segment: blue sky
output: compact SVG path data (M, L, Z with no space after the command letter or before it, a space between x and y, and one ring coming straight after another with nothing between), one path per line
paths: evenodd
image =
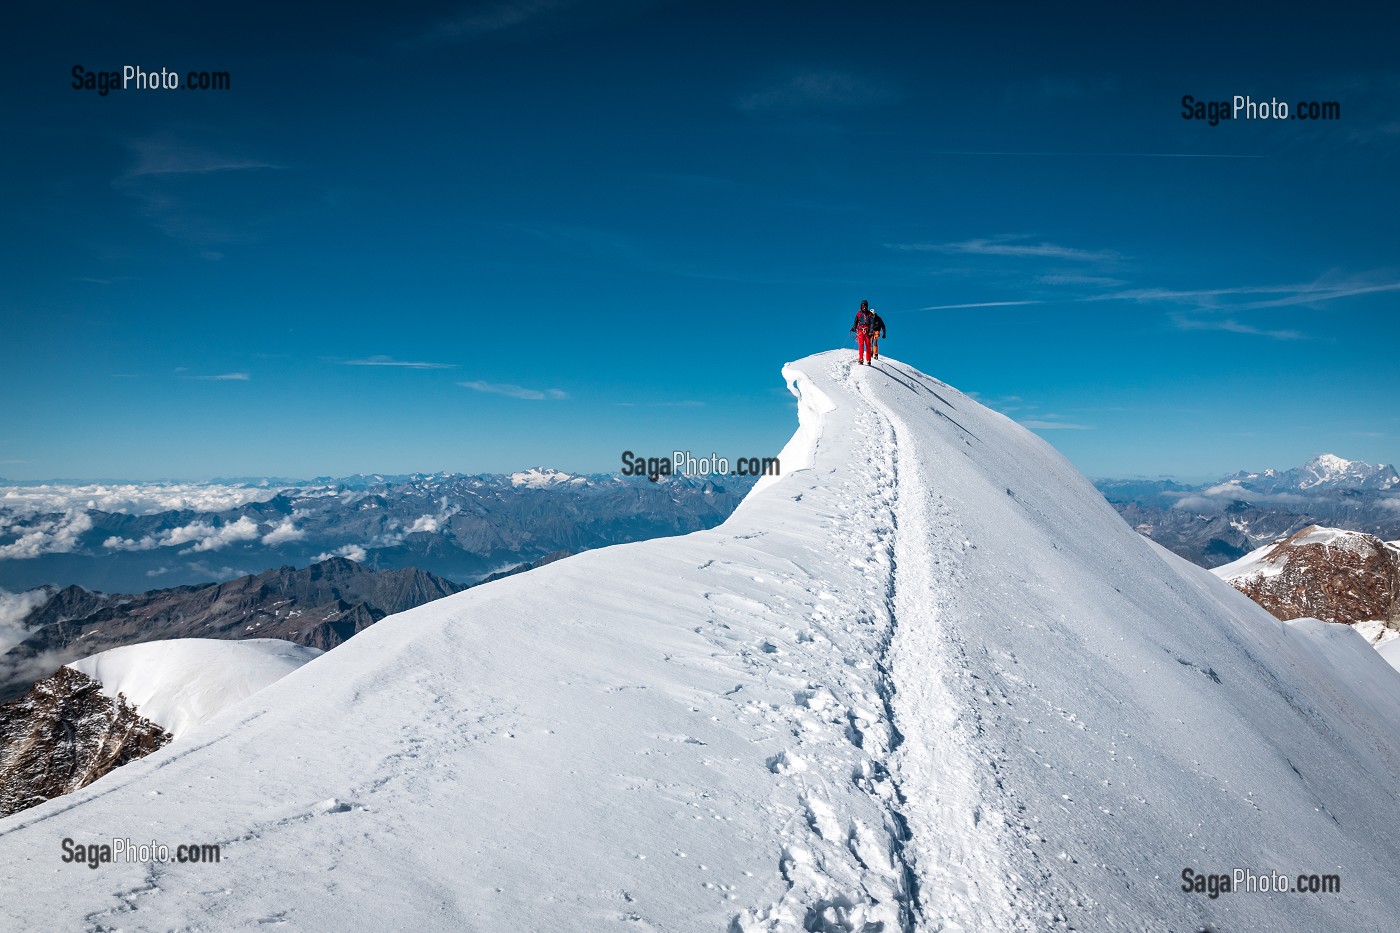
M1033 426L1090 475L1204 476L1301 462L1319 451L1394 463L1400 427L1392 382L1399 331L1400 75L1392 49L1400 17L1373 4L1326 4L1300 16L1185 5L1066 12L1002 4L962 10L894 4L505 1L395 4L365 17L263 4L29 7L11 15L18 42L3 60L5 287L0 293L6 364L0 372L0 476L150 478L514 469L538 463L582 471L617 470L619 452L774 453L795 427L781 363L848 342L849 317L866 297L888 320L886 350ZM1339 101L1341 120L1206 123L1181 119L1181 96ZM94 93L70 88L72 67L229 71L231 91Z

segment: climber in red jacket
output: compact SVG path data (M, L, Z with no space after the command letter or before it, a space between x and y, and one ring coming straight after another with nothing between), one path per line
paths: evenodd
M869 310L868 300L862 300L860 308L856 315L851 332L856 334L858 347L857 364L869 364L873 353L872 342L872 333L874 329L875 315Z

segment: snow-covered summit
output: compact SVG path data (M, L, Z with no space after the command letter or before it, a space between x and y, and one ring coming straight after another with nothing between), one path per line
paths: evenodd
M71 796L0 822L0 879L26 896L4 901L0 914L13 928L240 928L271 919L297 929L782 931L1329 930L1388 929L1400 909L1389 867L1400 860L1400 677L1351 630L1310 620L1284 625L1221 581L1133 533L1092 486L1043 440L943 383L893 360L855 368L847 350L790 363L783 372L798 399L799 429L780 456L785 475L761 481L724 525L707 531L588 552L390 617L205 725L197 747L164 749ZM217 884L203 865L109 865L99 871L57 863L54 839L94 842L129 826L159 840L222 842ZM1340 874L1342 894L1200 894L1182 890L1182 872L1227 873Z
M275 639L226 640L222 639L184 638L142 643L113 649L67 664L100 684L102 694L114 699L120 694L144 717L171 733L177 741L219 712L271 684L323 653L320 649Z
M589 482L587 477L551 468L535 467L528 470L510 474L510 483L516 487L525 487L544 488L566 484L581 484Z
M1383 463L1376 466L1360 461L1348 460L1325 452L1297 469L1303 476L1299 479L1298 487L1304 489L1325 485L1355 484L1373 481L1383 488L1388 488L1394 484L1394 470Z

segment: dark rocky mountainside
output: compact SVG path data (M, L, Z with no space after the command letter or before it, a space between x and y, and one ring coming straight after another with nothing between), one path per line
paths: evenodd
M29 636L0 658L0 702L21 694L36 677L44 676L61 664L119 646L174 638L275 638L327 650L387 616L461 591L464 587L418 569L377 571L338 556L302 569L282 567L223 583L179 587L133 595L98 594L73 586L57 591L22 620Z
M114 769L168 744L172 736L158 725L140 716L121 695L114 699L102 695L99 684L73 668L64 667L35 684L22 698L0 706L0 818L88 785Z

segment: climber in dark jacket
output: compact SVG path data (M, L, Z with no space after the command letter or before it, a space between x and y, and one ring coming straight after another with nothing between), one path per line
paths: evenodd
M872 309L869 310L872 318L870 334L871 341L872 359L879 359L879 339L885 336L885 324L879 314Z

